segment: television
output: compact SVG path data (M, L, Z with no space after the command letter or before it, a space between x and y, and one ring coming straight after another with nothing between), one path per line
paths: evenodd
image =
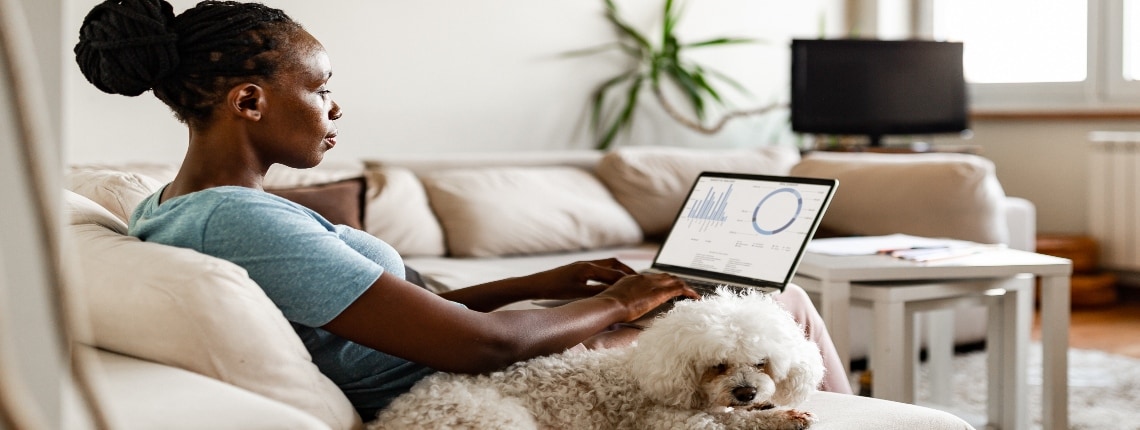
M791 130L801 133L868 136L871 146L881 146L884 135L935 134L961 132L968 129L967 92L963 69L963 44L959 42L945 42L922 40L823 39L794 39L791 48Z

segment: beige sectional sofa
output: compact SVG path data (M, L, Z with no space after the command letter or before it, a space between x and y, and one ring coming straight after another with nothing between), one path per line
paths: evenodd
M793 148L707 150L634 146L610 152L576 151L517 154L448 154L395 156L355 162L328 162L312 170L273 168L265 182L266 189L312 207L335 222L354 225L391 243L432 289L444 290L537 271L579 260L616 256L635 268L645 267L654 254L654 243L677 212L693 177L702 169L840 177L840 190L823 223L829 234L873 234L902 232L1006 243L1024 249L1033 245L1033 205L1004 195L988 160L958 154L889 158L878 156L818 154L803 157ZM362 421L334 385L317 370L287 321L239 266L191 251L142 242L125 235L126 219L137 202L174 177L177 165L123 163L112 165L76 165L68 173L65 194L70 221L68 241L81 270L81 286L102 363L103 400L124 428L359 428ZM820 392L804 406L819 415L818 429L970 428L965 422L939 411L873 399ZM977 318L959 318L958 338L963 341L985 337ZM867 345L856 338L856 357ZM852 323L860 326L865 315L855 314Z

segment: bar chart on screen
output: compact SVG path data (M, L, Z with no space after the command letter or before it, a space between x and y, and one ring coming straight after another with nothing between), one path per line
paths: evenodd
M724 191L717 193L715 187L710 186L703 198L695 199L691 199L685 216L689 219L689 228L697 227L701 232L706 231L711 227L718 227L723 225L728 219L726 211L732 192L732 184L729 184Z

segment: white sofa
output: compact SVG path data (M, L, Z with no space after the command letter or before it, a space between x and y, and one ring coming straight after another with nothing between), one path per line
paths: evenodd
M579 151L520 154L453 154L392 157L348 163L330 163L303 171L275 167L266 179L265 188L312 207L335 221L356 225L392 244L433 290L457 288L493 279L535 272L577 260L616 256L635 268L646 266L653 253L653 242L677 211L691 180L701 170L745 171L774 174L799 173L840 177L840 190L823 223L840 234L876 234L898 231L1024 246L1032 241L1032 204L1003 196L988 160L954 154L919 159L829 158L825 155L803 158L795 149L705 150L645 147L607 152ZM174 176L176 165L124 164L73 166L68 173L66 194L71 248L82 272L81 286L103 367L100 385L112 420L127 428L359 428L361 421L342 394L317 369L281 314L239 266L191 251L142 242L125 235L125 220L137 202ZM803 406L820 416L819 429L971 428L963 421L940 411L868 398L820 392ZM984 328L972 328L975 318L961 318L960 339L983 338ZM926 213L890 209L898 199L930 205ZM839 199L847 193L857 197L866 186L881 187L865 198ZM879 180L909 169L908 177Z

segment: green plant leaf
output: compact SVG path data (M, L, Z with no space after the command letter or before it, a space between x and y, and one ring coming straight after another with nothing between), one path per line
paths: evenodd
M694 43L682 43L675 34L685 6L684 0L665 0L663 9L660 46L654 47L647 37L625 21L621 16L614 0L603 0L606 6L605 17L616 29L619 40L615 43L571 52L567 56L595 54L616 48L629 55L634 62L626 72L605 81L596 88L592 96L591 127L599 138L596 148L605 149L611 146L620 132L630 128L637 108L642 87L648 83L672 116L686 126L708 132L702 123L705 119L708 103L727 104L721 93L714 85L714 80L726 82L734 88L748 94L743 86L721 73L681 59L683 51L702 47L736 45L761 42L755 39L739 37L718 37ZM661 88L667 85L686 99L698 121L692 122L674 110L665 98ZM618 85L630 84L623 97L613 97L609 95Z
M723 105L724 103L719 94L707 81L704 77L704 71L700 66L694 65L690 74L695 84L719 104Z
M751 38L731 37L721 37L698 42L683 44L683 47L689 48L693 48L711 46L717 46L741 44L746 44L759 43L760 40Z
M689 101L694 113L699 120L703 121L705 117L705 110L704 97L702 96L700 87L690 73L678 65L674 65L666 69L667 75L676 83Z
M673 36L673 32L676 25L680 18L680 14L675 14L673 11L673 0L666 0L663 13L662 39L662 46L665 46Z
M605 0L607 7L606 18L612 23L625 35L635 40L640 47L646 51L652 51L652 46L647 39L631 26L626 23L622 19L618 17L618 12L616 6L612 0Z
M717 70L705 67L701 68L709 75L716 78L721 81L726 83L731 86L737 91L747 96L752 96L750 91L740 83L729 76Z
M628 130L633 121L633 115L638 100L638 96L644 80L643 76L638 75L633 81L627 93L624 106L620 113L609 127L597 145L597 149L604 150L609 148L612 144L618 132L624 129Z
M602 119L606 97L612 87L632 78L637 75L636 69L619 75L607 80L597 88L596 88L592 97L591 129L598 130Z

